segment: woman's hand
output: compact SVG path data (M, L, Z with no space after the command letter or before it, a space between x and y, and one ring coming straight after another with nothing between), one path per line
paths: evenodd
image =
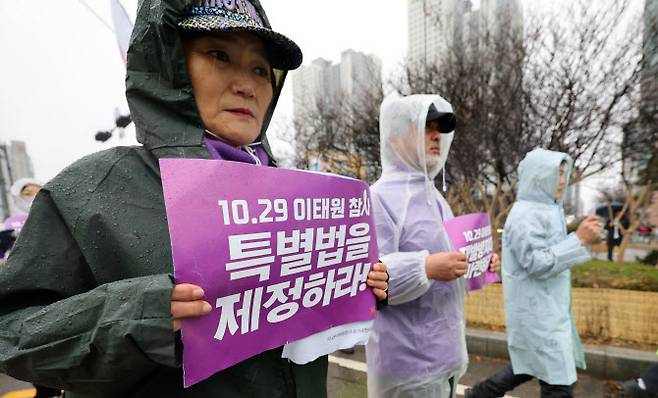
M496 273L500 272L501 266L500 258L499 257L496 253L493 253L490 263L489 267L489 271L492 272L496 272Z
M202 299L205 293L199 286L191 284L178 284L180 285L175 285L172 291L171 308L171 313L173 320L173 328L176 333L180 328L180 319L185 318L202 316L207 314L212 310L212 306L207 302Z
M375 263L368 274L367 285L371 287L378 301L382 301L386 299L388 295L387 293L388 289L388 281L389 277L385 263L377 262L379 263Z

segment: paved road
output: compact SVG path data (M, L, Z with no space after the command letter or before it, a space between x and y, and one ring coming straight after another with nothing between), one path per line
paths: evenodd
M328 384L329 397L342 398L363 398L367 396L366 389L365 356L362 349L358 349L355 353L351 355L336 353L330 357L330 364ZM457 391L458 397L462 397L463 391L467 386L471 386L477 382L491 375L498 369L508 364L507 361L476 356L471 356L468 371L459 382ZM575 392L575 397L590 398L615 398L625 396L618 391L618 383L614 381L605 381L580 373ZM539 397L540 389L536 380L520 386L508 393L507 397L522 398L532 398Z
M0 374L0 397L4 397L6 393L7 394L13 391L17 391L29 389L33 388L31 384L25 383L11 378L3 374ZM16 393L12 395L17 395Z
M359 347L355 353L350 355L341 353L336 353L330 357L330 364L328 380L328 397L333 398L363 398L367 397L366 388L365 357L363 349ZM471 356L469 367L465 376L459 382L458 391L458 397L462 396L465 387L470 386L494 373L499 368L506 365L507 361L475 356ZM586 375L580 374L575 393L575 397L590 398L615 398L624 396L615 390L617 383L613 381L605 381ZM535 380L508 393L508 398L516 398L539 397L539 385ZM0 374L0 398L11 390L30 389L32 385L12 379L7 376Z

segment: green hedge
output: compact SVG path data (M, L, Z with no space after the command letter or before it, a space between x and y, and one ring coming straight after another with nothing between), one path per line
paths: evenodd
M572 269L572 282L574 287L597 288L611 288L631 290L658 292L658 270L654 266L637 263L616 263L594 260L581 265L577 266Z

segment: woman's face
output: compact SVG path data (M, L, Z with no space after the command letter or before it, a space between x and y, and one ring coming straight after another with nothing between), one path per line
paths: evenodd
M29 200L34 198L41 188L40 186L33 184L28 184L21 190L20 194L20 198L23 200Z
M247 32L226 32L228 33L195 34L184 37L183 44L187 66L198 110L206 129L232 145L238 146L253 143L260 133L264 117L273 97L271 67L266 55L264 44L257 36Z

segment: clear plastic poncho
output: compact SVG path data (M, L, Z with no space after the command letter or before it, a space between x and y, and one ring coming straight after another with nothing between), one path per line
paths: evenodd
M392 96L385 99L381 107L380 120L382 176L371 188L380 257L389 269L389 305L379 312L366 348L368 368L368 396L380 398L449 397L451 389L448 379L452 378L455 386L466 369L468 360L465 339L465 326L463 313L464 283L462 278L448 282L428 280L425 270L425 258L431 253L453 251L442 222L453 217L451 210L447 202L434 186L433 180L444 167L454 133L440 134L440 154L437 159L425 159L425 122L429 106L433 103L439 112L452 113L452 106L438 95L413 95L405 97Z

